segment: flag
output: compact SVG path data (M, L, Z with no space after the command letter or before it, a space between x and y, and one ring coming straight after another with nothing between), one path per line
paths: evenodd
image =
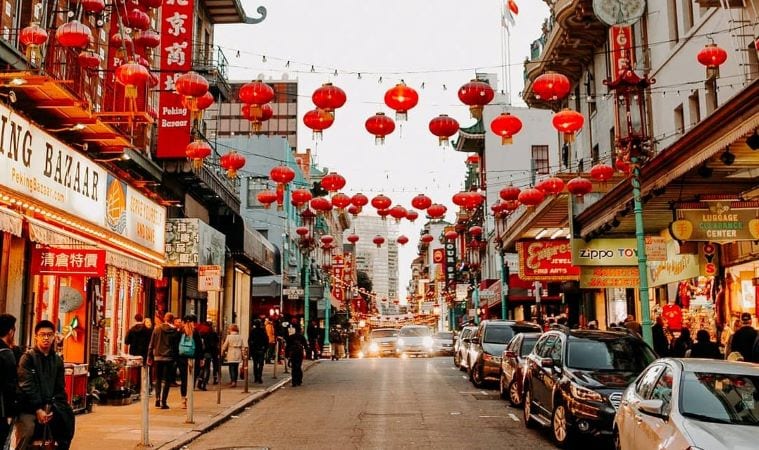
M502 26L508 29L511 27L515 26L515 16L518 15L518 7L515 0L507 0L502 17Z

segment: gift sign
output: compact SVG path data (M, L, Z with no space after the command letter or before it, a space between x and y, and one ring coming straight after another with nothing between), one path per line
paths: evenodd
M32 274L37 275L69 275L104 276L106 263L105 250L89 249L67 249L47 247L33 248L31 262Z
M519 278L530 281L563 281L580 279L580 268L572 264L572 250L569 240L562 239L554 240L533 240L521 241L517 243L519 258Z

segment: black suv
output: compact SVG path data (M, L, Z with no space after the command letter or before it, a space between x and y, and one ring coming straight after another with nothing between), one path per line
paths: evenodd
M573 330L563 327L550 330L541 337L528 357L525 377L524 420L527 428L538 424L551 427L553 437L557 444L564 446L578 433L611 436L614 417L624 390L656 357L654 351L636 335L621 331Z
M483 387L486 381L499 381L500 377L502 354L510 340L517 334L527 332L541 332L540 326L529 322L506 320L484 320L479 325L476 331L472 334L466 358L461 364L466 365L470 379L476 387Z

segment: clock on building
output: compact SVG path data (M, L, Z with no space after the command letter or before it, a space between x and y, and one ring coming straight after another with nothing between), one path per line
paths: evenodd
M643 14L646 4L645 0L593 0L593 7L594 13L598 19L609 26L618 25L631 25L638 21Z

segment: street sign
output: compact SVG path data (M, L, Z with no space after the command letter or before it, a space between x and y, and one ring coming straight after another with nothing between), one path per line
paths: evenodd
M304 289L296 287L291 287L289 288L285 288L283 292L287 297L288 299L293 300L298 299L302 296L304 295Z
M202 265L198 267L198 291L202 292L217 291L221 291L221 265Z

